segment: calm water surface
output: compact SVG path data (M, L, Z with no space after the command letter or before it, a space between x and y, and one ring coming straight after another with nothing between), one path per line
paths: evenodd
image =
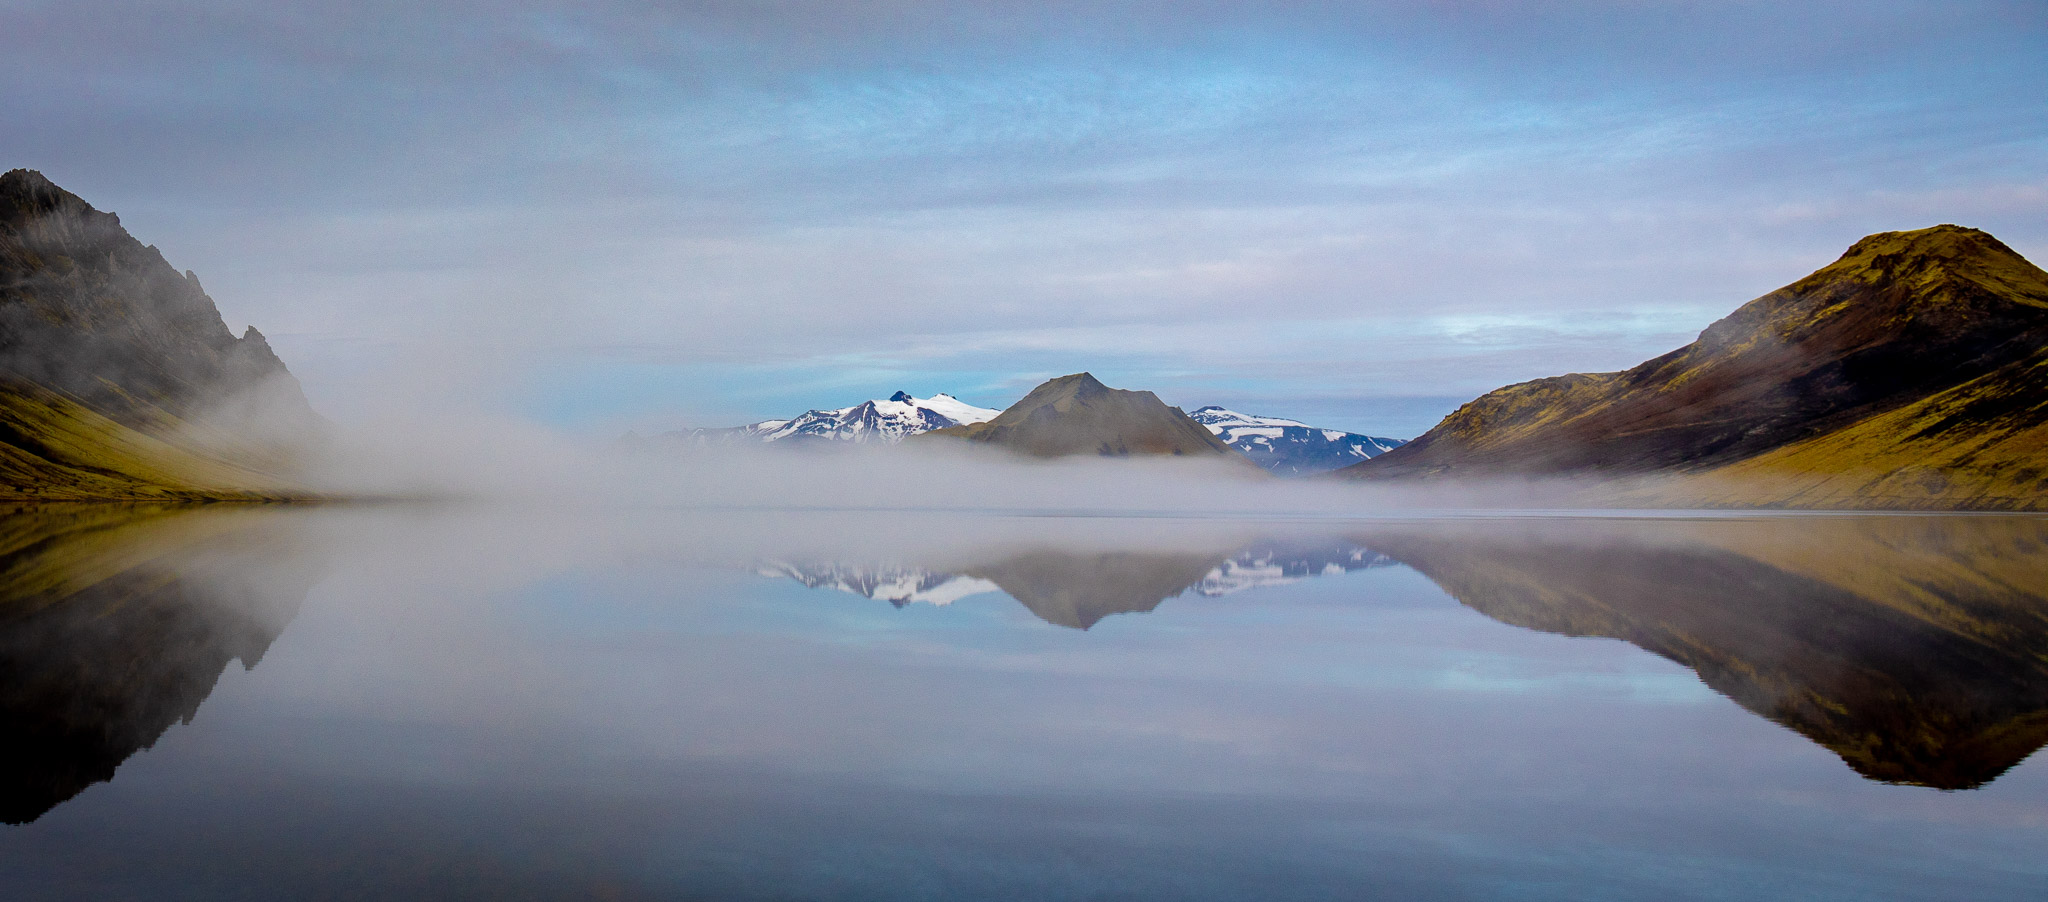
M0 517L0 821L0 894L7 898L1398 899L2040 899L2048 892L2048 661L2048 519L2033 517L1451 517L1332 521L739 511L536 512L473 508L43 508Z

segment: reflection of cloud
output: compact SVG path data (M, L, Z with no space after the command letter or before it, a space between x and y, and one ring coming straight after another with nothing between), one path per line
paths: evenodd
M1310 324L1354 316L1369 325L1344 378L1383 392L1435 394L1445 389L1395 360L1412 310L1600 321L1616 310L1725 308L1812 269L1861 233L1952 219L1985 227L2038 256L2041 127L2039 24L2000 5L1793 4L1703 13L1665 4L1125 4L905 3L789 14L781 4L417 4L351 16L306 3L240 4L165 21L148 3L115 2L14 7L0 42L0 102L28 126L10 132L12 154L115 210L209 280L231 322L262 321L325 409L465 369L487 401L528 400L530 368L590 362L593 349L647 341L683 364L815 361L822 348L886 356L951 390L986 363L905 353L893 333L908 323L940 345L993 333L1036 334L1054 372L1089 368L1106 335L1231 321L1254 309L1272 323ZM1610 365L1578 344L1511 334L1474 352L1500 381ZM1268 379L1275 398L1325 389L1330 374L1208 354L1215 383ZM1186 360L1171 349L1125 357L1130 383L1171 391ZM643 407L698 407L723 401L719 387L675 382ZM333 335L398 349L389 386ZM783 395L730 414L741 422L816 402ZM1666 348L1632 345L1629 362Z

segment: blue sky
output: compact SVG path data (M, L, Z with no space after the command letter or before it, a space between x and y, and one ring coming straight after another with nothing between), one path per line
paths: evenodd
M1676 346L1737 305L1825 264L1864 233L1953 222L1985 228L2037 261L2048 260L2048 17L2041 3L927 3L577 3L163 4L0 0L0 165L40 168L200 275L231 324L263 328L324 410L341 419L396 404L476 405L595 433L745 421L911 390L1001 407L1047 376L1082 370L1190 407L1210 402L1394 436L1416 434L1457 402L1512 380L1623 367Z

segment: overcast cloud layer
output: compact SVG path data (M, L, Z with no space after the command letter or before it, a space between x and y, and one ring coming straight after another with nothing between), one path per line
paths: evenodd
M1003 407L1044 377L1083 369L1188 407L1211 402L1395 436L1417 433L1455 402L1511 380L1626 366L1680 344L1740 303L1824 265L1864 233L1953 222L1987 229L2039 263L2048 250L2048 8L2040 3L956 3L602 3L179 4L0 1L0 167L37 167L200 275L231 324L263 328L323 410L342 420L389 404L477 406L598 432L740 422L910 390Z

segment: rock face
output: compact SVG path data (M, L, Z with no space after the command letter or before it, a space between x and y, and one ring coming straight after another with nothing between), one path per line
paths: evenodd
M1293 420L1244 414L1213 405L1196 409L1188 415L1258 465L1278 475L1299 476L1330 471L1373 458L1406 443L1403 439L1384 438L1315 427Z
M182 493L208 495L277 482L251 470L242 433L260 425L264 442L313 430L319 424L297 383L258 331L251 327L239 339L230 332L194 274L176 272L157 250L130 237L114 214L100 211L31 170L14 170L0 176L0 417L9 427L0 431L0 497L155 497ZM193 443L204 432L217 441Z
M1358 477L1680 473L1740 477L1741 485L1695 480L1694 494L1720 491L1727 502L1830 505L2039 507L2048 491L2048 274L1981 230L1945 225L1921 230L1875 234L1856 243L1835 263L1748 304L1704 331L1696 342L1624 372L1559 376L1501 388L1464 406L1426 434L1399 449L1341 472Z
M1211 456L1243 459L1239 453L1177 408L1166 405L1150 392L1109 389L1087 372L1051 379L988 422L935 430L926 435L960 439L1002 447L1028 456L1055 457L1074 455L1128 456L1133 455Z

